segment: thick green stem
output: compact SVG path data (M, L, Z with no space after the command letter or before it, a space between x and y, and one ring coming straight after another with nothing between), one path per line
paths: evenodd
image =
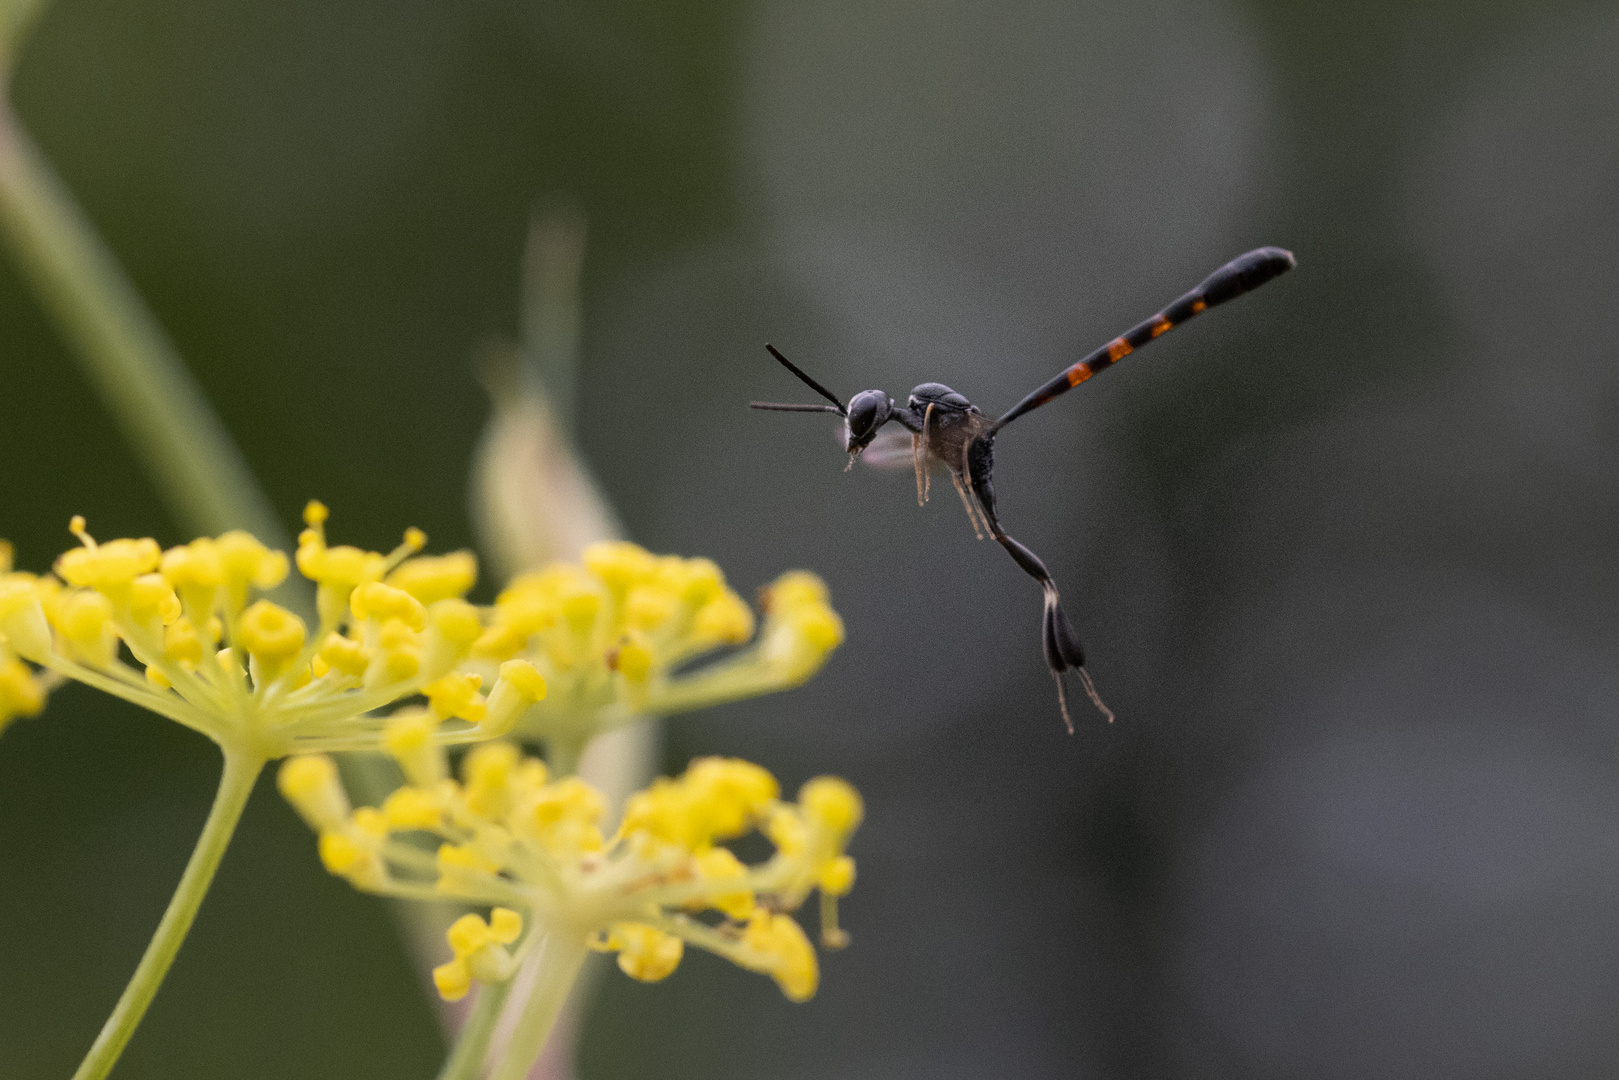
M113 1011L72 1080L101 1080L110 1072L156 994L194 920L250 796L265 761L257 756L226 750L222 778L212 807L178 886L142 958Z
M589 952L586 937L557 928L541 945L542 950L528 999L524 1004L515 1029L505 1047L501 1062L492 1075L491 1080L525 1080L540 1055Z
M279 523L236 448L163 331L50 164L21 127L7 99L0 95L0 231L48 315L52 318L167 503L183 524L194 532L211 534L243 527L274 546L287 546Z
M459 1032L454 1046L438 1076L438 1080L476 1080L480 1072L503 1007L511 990L512 980L499 983L483 985Z

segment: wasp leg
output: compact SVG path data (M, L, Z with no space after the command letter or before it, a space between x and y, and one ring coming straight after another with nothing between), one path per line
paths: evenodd
M967 491L959 476L952 472L952 480L974 529L975 537L979 540L984 539L984 532L980 526L978 515Z
M1045 565L1032 551L1005 531L999 522L991 479L992 448L989 439L974 439L968 448L969 481L988 530L1024 571L1041 584L1043 591L1042 652L1057 684L1060 708L1067 729L1072 735L1074 727L1067 708L1065 674L1069 671L1077 671L1090 700L1112 723L1115 717L1102 700L1084 666L1084 652L1077 634L1062 608L1056 584Z
M952 480L973 525L976 539L983 540L986 530L980 528L980 518L981 512L976 506L973 498L969 492L963 478L970 474L969 461L971 442L962 448L962 458L959 469L952 469Z
M920 432L913 437L913 458L916 474L918 506L925 506L928 500L930 491L930 464L928 456L930 452L927 442L928 429L935 406L931 401L924 414Z

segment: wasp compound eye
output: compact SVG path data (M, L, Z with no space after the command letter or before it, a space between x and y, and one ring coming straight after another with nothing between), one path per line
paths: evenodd
M893 416L893 403L888 394L879 390L868 390L855 395L848 404L846 450L853 452L863 448L870 443L879 428Z

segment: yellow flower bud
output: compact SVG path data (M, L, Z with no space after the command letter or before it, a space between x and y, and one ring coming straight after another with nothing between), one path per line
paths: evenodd
M71 585L111 593L121 594L129 589L136 577L156 570L161 560L161 548L151 538L114 540L99 545L85 532L83 517L76 517L73 522L75 531L84 545L66 552L57 560L56 569L58 576Z
M406 560L387 576L385 584L404 591L424 605L463 596L476 581L477 565L475 556L470 551L459 551L440 556L420 556Z
M180 600L166 579L161 574L144 574L134 580L129 597L130 613L136 624L147 624L155 619L165 626L172 624L181 616L182 608Z
M249 607L242 615L238 623L238 639L254 661L262 667L265 678L274 678L302 649L306 636L306 628L302 620L291 612L267 600L259 600Z
M311 828L318 832L338 829L348 818L350 811L349 802L340 782L335 763L327 755L309 755L287 758L277 774L277 788Z
M622 596L632 586L650 575L655 567L655 558L643 548L630 542L614 541L601 541L589 545L584 549L581 559L586 568L617 594Z
M508 660L500 666L500 676L487 701L487 712L479 730L490 736L499 736L510 732L527 708L546 696L547 688L545 680L531 664L523 660Z
M796 1002L806 1001L814 996L819 980L818 962L812 945L797 922L789 916L757 908L744 931L743 943L753 955L747 965L772 976L789 999Z
M843 896L849 893L855 881L856 872L854 860L848 856L844 855L831 860L822 867L817 883L820 890L829 896Z
M630 922L622 922L614 925L609 933L604 948L618 951L618 965L623 972L638 981L651 982L662 980L674 972L682 959L684 943L680 938L663 932L652 926Z
M698 875L704 880L720 882L743 879L748 869L728 848L716 847L696 855ZM738 891L716 895L694 906L711 906L737 921L748 919L755 906L755 897L751 890L743 889Z
M428 614L423 604L406 591L378 582L368 582L355 587L350 598L351 611L356 619L379 621L398 620L414 632L425 628Z
M358 677L364 674L371 660L371 652L360 643L336 633L331 633L322 644L318 657L331 668L351 677Z
M841 836L853 831L863 818L863 805L859 795L851 785L835 777L823 776L808 781L799 792L799 804L806 818L815 825Z
M442 810L437 799L430 792L414 787L402 787L391 793L384 802L382 809L390 828L404 830L432 830L438 828L442 820Z
M0 640L22 656L41 659L52 651L50 628L41 599L41 585L30 574L0 573Z
M452 1002L463 999L470 991L472 978L469 966L464 959L457 958L432 969L432 975L435 987L443 1000Z
M43 687L25 664L14 658L0 659L0 730L4 729L15 716L32 717L42 712L46 695Z
M57 629L91 667L108 667L115 659L118 641L112 621L113 603L101 593L85 590L76 590L61 595L51 614Z
M503 742L491 742L477 746L467 754L462 764L467 804L473 812L492 821L503 821L509 811L512 794L512 784L521 752L514 744Z
M431 710L443 719L460 718L472 723L480 723L487 715L487 706L483 697L477 693L482 677L475 674L451 674L434 681L423 688L423 693L428 699Z

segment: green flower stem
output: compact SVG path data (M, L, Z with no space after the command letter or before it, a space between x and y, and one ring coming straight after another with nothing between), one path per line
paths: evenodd
M438 1075L438 1080L476 1080L480 1072L503 1007L513 984L510 979L505 982L481 985L476 1001L464 1020L452 1052Z
M221 781L211 810L177 888L141 960L108 1020L73 1076L73 1080L101 1080L110 1072L157 992L193 922L265 763L261 756L226 749Z
M504 1050L502 1061L492 1074L491 1080L525 1080L540 1055L589 953L586 937L560 928L552 931L541 945L542 949L529 998L524 1003L514 1031Z
M568 933L567 929L556 928L540 943L541 953L527 1001L523 1002L523 1009L491 1080L525 1080L544 1048L553 1028L589 952L588 940L581 934Z

